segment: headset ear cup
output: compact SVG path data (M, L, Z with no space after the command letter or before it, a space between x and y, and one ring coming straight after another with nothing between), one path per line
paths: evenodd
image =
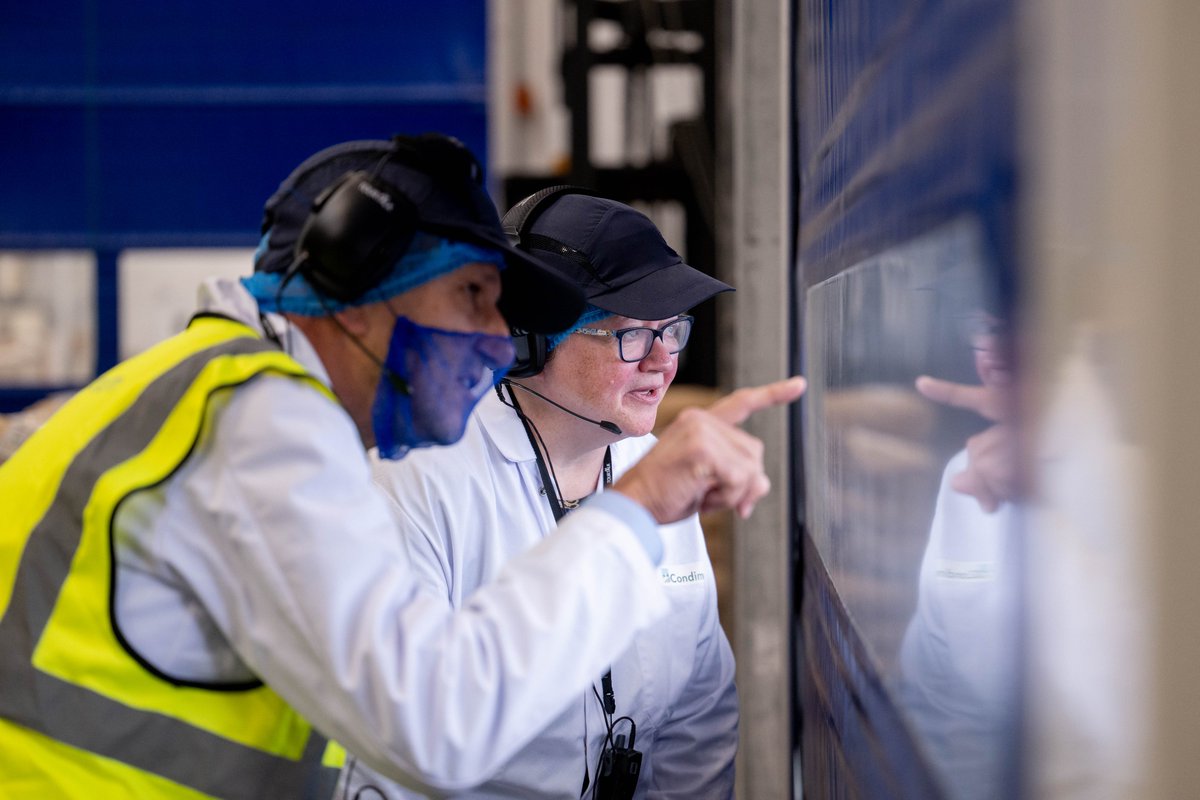
M540 373L544 369L547 353L547 339L545 335L514 328L511 332L515 353L514 363L506 373L507 377L520 378L531 377Z
M319 195L296 243L294 264L314 288L325 295L344 302L356 299L380 282L411 243L419 217L416 207L400 190L361 171L347 174Z

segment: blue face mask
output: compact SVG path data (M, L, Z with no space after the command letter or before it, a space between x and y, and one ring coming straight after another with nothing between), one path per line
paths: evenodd
M420 326L403 317L397 317L385 364L387 369L380 379L372 411L372 423L379 455L387 459L399 459L414 447L451 444L461 438L471 411L482 396L501 379L513 361L514 351L511 337L476 333L463 333Z

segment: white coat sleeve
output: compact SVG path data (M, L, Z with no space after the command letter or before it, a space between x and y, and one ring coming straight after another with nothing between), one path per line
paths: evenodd
M454 572L450 557L453 548L451 536L434 518L432 507L420 509L414 515L413 510L401 508L390 496L384 498L401 532L401 545L405 552L414 580L421 586L440 597L445 597L452 606L456 605L454 596L455 592Z
M683 691L665 723L660 728L653 743L651 781L647 798L700 800L733 798L734 789L734 761L738 744L738 704L735 683L735 666L733 654L719 621L714 583L710 581L706 588L705 608L691 674ZM702 538L703 534L698 529L695 535Z
M628 646L635 634L666 614L668 605L649 558L629 528L602 510L580 511L534 549L510 561L493 582L477 591L455 612L442 596L419 587L386 502L373 485L357 433L345 412L307 385L268 375L237 389L217 418L215 428L184 485L170 500L188 506L178 515L165 513L160 538L168 542L182 576L245 663L319 729L387 777L452 790L483 782L583 692L610 661ZM613 586L619 586L632 602L611 604ZM203 521L170 529L174 518Z

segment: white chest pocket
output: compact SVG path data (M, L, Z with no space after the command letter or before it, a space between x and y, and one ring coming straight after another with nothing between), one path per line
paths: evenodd
M692 674L699 646L706 605L713 586L712 568L705 560L695 562L662 564L659 569L659 577L666 589L671 606L669 614L659 623L636 638L632 653L640 671L640 703L645 713L645 725L654 727L667 717L683 693Z

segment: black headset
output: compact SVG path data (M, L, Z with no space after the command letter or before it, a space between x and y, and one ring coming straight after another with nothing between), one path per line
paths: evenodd
M538 217L559 197L569 194L597 196L595 192L586 188L568 185L557 185L540 190L517 203L502 218L502 229L516 247L529 251L534 246L530 239L545 239L537 244L543 249L552 249L565 246L546 237L531 236L530 229ZM515 351L515 360L505 377L520 378L537 375L544 369L547 358L548 342L545 334L529 332L519 328L512 328L511 333Z
M464 173L477 183L482 183L482 171L474 157L464 145L452 138L426 134L419 137L396 136L373 170L357 170L345 174L316 198L298 238L288 276L298 272L319 292L342 302L354 300L381 282L410 245L421 220L416 203L401 190L379 177L378 173L387 161L396 161L436 178L443 174L461 177Z

